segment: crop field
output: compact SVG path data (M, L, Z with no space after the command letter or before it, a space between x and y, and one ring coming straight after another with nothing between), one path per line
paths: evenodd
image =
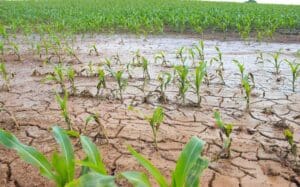
M121 186L148 187L152 186L169 187L237 187L263 186L298 187L300 183L300 6L264 5L249 3L219 3L194 1L148 0L115 0L111 1L97 0L71 0L65 1L50 0L46 1L0 1L0 187L64 186L68 187Z
M205 33L218 32L223 33L223 37L231 33L238 35L246 40L249 36L255 37L260 40L266 38L271 38L276 32L292 34L299 34L300 26L300 6L262 5L247 3L242 4L238 3L218 3L194 1L170 0L150 0L146 1L142 0L115 0L111 1L101 0L69 0L63 1L57 0L39 1L40 2L30 1L16 2L12 1L0 2L0 24L7 26L9 31L13 33L21 32L25 34L38 33L61 32L76 33L123 32L127 32L143 34L160 33L169 32L182 33L187 32L200 34Z

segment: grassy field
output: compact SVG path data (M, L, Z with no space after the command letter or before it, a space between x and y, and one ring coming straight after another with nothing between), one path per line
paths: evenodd
M114 0L110 1L104 0L68 0L64 1L56 0L49 0L47 1L28 1L18 2L4 1L0 2L0 23L3 31L3 25L7 32L12 33L21 32L25 33L40 32L61 32L82 33L87 32L91 33L112 32L143 33L150 34L167 32L188 33L200 33L207 31L218 31L222 33L232 32L239 33L242 38L247 38L251 32L259 38L266 36L271 36L277 31L282 29L286 32L294 32L300 29L300 6L267 5L242 3L228 3L189 1L167 0Z

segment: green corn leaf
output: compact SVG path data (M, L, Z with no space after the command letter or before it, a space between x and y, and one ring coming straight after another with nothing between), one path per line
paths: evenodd
M207 168L209 163L208 160L204 159L203 159L199 157L196 162L194 166L189 170L188 178L186 182L185 186L190 187L198 187L199 185L199 176L202 174L203 170Z
M132 171L127 171L120 174L125 178L135 187L151 187L151 185L148 178L144 173Z
M87 155L88 159L88 161L94 164L94 165L99 169L95 170L102 174L105 174L106 176L107 172L106 169L101 157L100 153L97 148L96 146L88 137L84 136L80 136L81 143L84 150Z
M164 112L162 107L158 107L154 110L152 118L150 118L150 121L151 125L159 124L163 122L164 116Z
M6 147L12 149L16 150L22 159L27 162L40 169L41 174L49 179L53 180L55 179L55 175L53 174L51 166L45 156L32 147L23 144L19 142L19 141L15 136L10 133L0 129L0 143Z
M115 179L115 177L106 175L104 175L94 172L90 172L90 173L83 175L78 179L74 180L66 185L65 187L117 187L117 186L114 181Z
M160 186L161 187L167 187L169 186L166 179L165 178L156 167L152 165L152 164L149 160L145 158L140 154L134 150L131 146L128 146L128 149L131 154L135 157L142 166L146 168L158 183Z
M55 182L56 180L56 185L60 187L63 187L69 182L67 176L67 170L65 162L64 156L60 155L56 152L52 155L52 162L51 162L56 172L56 177Z
M193 183L197 182L197 180L203 169L207 167L208 164L207 161L203 161L201 160L203 159L199 157L203 149L205 142L194 136L191 139L185 146L177 162L176 167L173 173L172 178L172 187L190 187L189 184L190 182ZM198 184L194 184L194 186L198 186ZM199 164L204 164L202 165L197 165ZM200 161L197 160L201 159Z
M54 137L61 148L62 154L64 157L66 172L67 177L68 181L72 181L74 177L75 168L74 153L72 145L70 140L68 136L64 130L56 126L54 127L53 128L53 133Z

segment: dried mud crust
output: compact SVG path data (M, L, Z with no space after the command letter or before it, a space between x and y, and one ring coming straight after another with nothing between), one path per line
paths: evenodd
M79 93L85 91L84 95L70 96L69 101L69 110L76 129L83 129L86 117L91 113L98 113L102 123L105 127L109 140L109 144L105 144L105 138L98 134L99 130L96 124L90 124L85 133L93 139L100 149L110 174L115 174L127 170L144 170L127 151L127 145L132 145L140 152L151 160L166 175L170 178L170 171L174 169L178 155L191 136L197 136L206 141L204 154L210 161L209 167L202 176L202 186L244 186L300 186L299 166L294 163L295 158L288 154L289 145L282 134L284 127L288 126L294 130L295 138L299 149L300 133L300 84L298 80L295 94L291 91L290 72L286 65L282 63L280 82L273 72L272 65L268 63L255 63L257 55L255 51L259 49L265 53L274 52L282 48L283 52L282 58L295 59L294 53L300 48L300 44L259 43L253 43L246 45L242 42L229 42L205 41L205 50L207 59L217 55L213 47L218 44L224 56L225 78L226 85L221 85L219 79L214 76L214 65L208 69L212 76L211 86L203 85L201 93L202 97L202 108L192 106L196 101L195 95L189 91L186 104L182 106L176 97L177 89L175 83L168 87L166 94L169 100L166 104L159 103L157 95L153 94L144 103L144 93L136 87L142 86L142 68L135 67L133 76L124 94L124 104L111 96L111 90L116 88L116 82L109 76L107 82L108 87L102 94L102 98L94 97L96 90L97 78L81 74L76 77L76 85ZM50 130L54 123L66 128L54 97L54 91L59 91L58 85L40 83L46 74L53 71L53 64L43 65L40 59L28 50L26 43L22 47L22 62L17 62L13 54L5 56L8 71L14 72L15 76L11 83L11 92L0 91L0 101L5 102L7 108L15 114L20 126L18 131L14 126L13 121L3 112L0 116L0 127L12 132L23 142L36 148L49 156L58 148ZM158 84L156 78L159 72L164 71L172 72L171 67L165 67L153 63L153 55L161 50L165 51L170 62L179 63L174 51L182 46L190 47L194 43L198 42L198 38L166 36L162 37L138 38L132 36L115 35L107 36L86 37L74 44L78 56L83 63L79 63L67 56L64 61L73 65L78 73L87 67L87 62L94 61L94 67L103 65L104 58L118 54L123 64L132 59L131 53L139 49L141 53L151 61L150 69L151 81L145 90L154 90ZM20 160L17 154L0 146L0 186L55 186L40 175L38 170ZM234 124L232 148L232 154L230 159L216 159L221 150L222 143L219 137L219 130L215 128L213 116L213 109L219 109L225 121ZM165 119L158 136L158 151L154 150L150 127L140 114L128 110L128 105L132 105L146 115L151 113L155 106L161 105L165 111ZM245 101L240 86L240 76L235 66L230 62L233 58L245 63L246 70L254 74L256 85L251 98L250 113L245 112ZM95 43L101 56L88 55L90 47ZM82 159L83 155L77 140L73 139L77 156ZM113 63L113 69L120 69L123 65ZM121 181L120 186L129 186L125 181ZM269 54L264 57L270 58Z

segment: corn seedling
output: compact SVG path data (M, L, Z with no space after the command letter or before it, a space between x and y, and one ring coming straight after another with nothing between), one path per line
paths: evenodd
M213 57L210 62L212 64L214 62L218 62L219 64L218 69L221 69L219 70L224 71L223 57L221 56L223 56L221 50L220 51L219 47L215 46L215 48L218 54L217 57Z
M295 156L297 156L297 146L295 142L294 141L294 135L292 131L288 129L285 129L284 131L284 135L289 144L291 148L291 150L290 148L292 154Z
M244 64L239 62L238 60L234 59L233 62L238 68L241 75L241 79L243 79L245 70L245 68Z
M99 115L98 114L94 114L94 113L90 115L86 118L85 123L85 125L84 130L86 131L87 126L90 122L95 121L96 123L99 127L100 131L99 133L102 138L104 136L108 144L108 142L109 142L107 134L104 126L101 122L99 118Z
M55 35L52 36L53 44L52 46L55 56L57 56L59 64L60 63L62 62L61 52L62 50L61 44L61 40Z
M94 74L94 66L92 61L89 61L88 66L87 76L93 76Z
M140 54L140 50L136 50L138 51L134 52L134 55L132 61L132 65L137 66L139 66L141 63L142 55Z
M66 50L68 54L72 57L74 57L79 63L83 63L82 62L77 55L74 50L75 49L70 48L72 47L67 47Z
M250 99L252 88L252 86L250 84L251 77L250 74L248 74L244 76L242 80L242 86L244 90L246 95L245 94L246 102L246 110L248 111L250 107Z
M20 126L19 125L18 121L17 121L15 116L11 111L6 108L4 103L0 101L0 112L4 112L8 114L9 115L11 119L14 123L17 128L18 130Z
M184 53L186 49L185 47L181 47L181 48L177 50L176 54L176 58L179 58L183 66L184 66L187 58L188 57L184 56Z
M298 77L300 77L300 64L296 64L295 61L293 62L286 60L286 61L288 64L290 68L292 75L292 91L295 92L295 84Z
M118 85L118 89L120 97L121 102L123 103L123 92L125 89L128 83L127 78L126 80L123 76L124 71L122 70L120 70L114 73L114 77L116 80Z
M120 58L119 54L117 53L116 55L112 55L114 56L112 57L116 64L122 64Z
M198 45L195 45L194 47L198 53L198 58L199 56L200 61L204 61L205 60L204 53L204 42L201 40Z
M159 59L160 60L162 65L165 66L167 66L167 62L168 62L166 59L165 53L163 51L159 52L158 54L156 54L154 58L155 58L155 63L158 63Z
M179 93L180 98L181 97L183 105L185 102L185 98L186 92L187 92L190 85L188 78L188 73L189 71L187 66L175 66L175 71L177 72L179 84L178 83Z
M149 80L151 79L148 66L149 66L149 64L148 60L144 57L142 57L142 62L143 74L143 78Z
M21 57L19 49L19 47L16 43L12 42L10 44L12 47L13 54L17 56L18 59L16 60L21 61Z
M196 66L195 73L195 78L194 82L195 86L195 90L197 95L197 104L199 107L201 103L201 99L202 99L200 94L201 86L203 82L204 78L205 77L207 73L206 68L206 63L202 62L201 61L197 67Z
M106 88L105 73L103 69L98 69L98 78L97 89L97 93L96 95L98 96L100 92L100 89L103 88L105 89Z
M106 70L110 73L111 76L114 76L114 72L112 68L111 61L110 60L106 58L105 61L105 66Z
M268 60L267 58L268 62L272 63L275 69L275 74L278 75L279 75L280 71L280 66L282 62L279 58L280 56L280 51L277 52L273 54L271 54L271 55L273 59L273 61L269 59Z
M198 138L194 136L190 140L185 146L180 155L177 161L175 169L172 173L172 182L168 183L167 179L162 174L149 160L144 157L130 146L127 148L130 152L135 158L153 177L160 187L181 187L185 186L194 187L198 187L200 184L200 177L202 173L208 166L208 161L201 156L201 152L203 151L205 142ZM135 181L139 182L140 186L150 187L151 186L147 180L140 174L138 176L143 179L135 180ZM138 185L135 186L138 187Z
M171 74L166 72L163 72L158 75L159 86L160 90L160 95L159 100L164 103L167 103L167 98L165 93L166 91L167 86L168 86L171 81Z
M72 123L71 119L69 115L68 108L68 93L66 92L65 91L63 99L59 94L56 94L56 97L55 97L58 104L60 108L62 117L63 117L68 127L68 130L72 131Z
M37 43L36 46L36 52L40 59L42 58L42 49L40 43Z
M100 55L97 48L95 44L94 44L90 50L89 51L89 55L92 55L93 52L95 52L96 56L100 56Z
M217 127L221 130L219 135L223 143L223 150L224 155L221 155L221 157L228 158L230 157L230 148L232 140L230 136L232 132L233 128L233 125L231 124L224 123L219 112L217 111L215 111L214 114L214 119L215 117ZM223 135L227 136L226 137L226 139L223 138Z
M189 48L191 49L188 49L189 54L191 59L192 59L192 65L194 65L195 61L195 53L193 49L194 48Z
M162 107L157 107L154 111L152 115L153 116L147 117L146 118L148 121L151 127L153 135L153 139L156 150L158 148L157 143L157 134L159 130L159 128L162 122L163 122L164 116L164 112Z
M6 65L4 63L0 63L0 73L2 77L2 78L4 81L4 87L8 92L10 89L10 76L8 72L7 73Z
M260 50L258 53L257 59L256 57L256 62L259 63L263 63L264 61L263 54Z
M66 92L65 79L66 79L65 76L66 76L65 73L65 68L60 64L59 64L54 67L54 71L51 75L47 75L43 81L43 82L52 81L56 84L59 84L61 88L62 92Z
M28 163L40 169L40 174L49 179L54 181L58 187L63 187L74 179L75 171L74 153L71 142L67 135L63 130L58 127L54 127L53 132L55 139L61 147L61 155L56 152L52 155L52 160L50 163L45 156L34 148L21 143L14 135L10 133L0 129L0 143L7 147L7 148L16 150L22 159Z
M67 132L60 128L56 126L53 129L53 135L55 139L61 148L61 153L53 152L51 161L48 161L47 157L33 147L23 144L12 134L4 130L0 129L0 143L6 147L10 149L14 149L20 156L24 161L36 167L40 170L41 175L45 177L50 180L55 182L56 186L61 187L95 186L105 186L116 187L115 181L115 177L107 175L107 171L103 162L101 155L96 146L88 137L84 136L80 136L80 140L82 148L86 155L86 158L83 160L75 160L74 150L71 143L70 139L67 134ZM81 165L81 170L79 178L75 178L75 164Z
M70 81L72 92L74 94L76 94L76 89L77 91L75 84L75 70L71 67L69 68L68 68L66 73L67 75L68 80Z

